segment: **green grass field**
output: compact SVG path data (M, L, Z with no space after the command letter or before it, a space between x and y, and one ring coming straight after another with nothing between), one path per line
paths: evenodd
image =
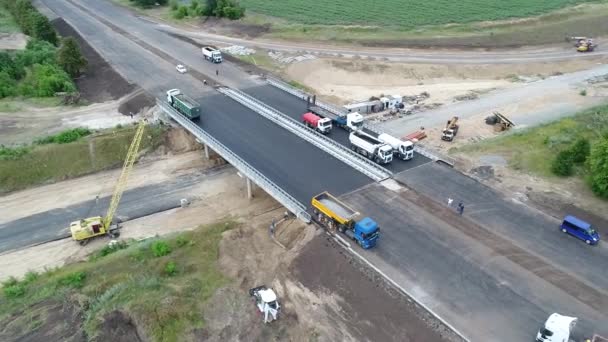
M312 0L308 1L294 0L240 0L248 11L286 19L292 22L308 24L334 25L395 26L406 28L413 28L426 25L438 25L454 23L465 23L479 21L491 21L540 15L547 12L569 6L592 1L578 0L546 0L542 1L520 0L508 0L504 1L488 0L463 0L459 1L447 0L374 0L370 1L362 0L336 0L332 1Z
M94 340L105 315L118 310L127 313L152 341L184 341L191 329L204 327L205 302L221 287L229 283L229 279L222 274L217 265L219 245L223 232L238 226L233 220L199 227L195 230L163 239L152 239L120 245L117 249L106 247L91 256L89 261L70 264L41 274L29 273L22 280L10 279L2 283L0 298L0 322L9 322L13 329L19 326L24 336L43 326L51 330L56 322L44 322L45 316L33 317L40 303L64 303L71 300L83 311L83 327L89 340Z
M122 164L134 133L134 127L126 127L118 129L113 129L89 136L71 143L61 144L36 145L25 147L26 152L17 158L5 159L0 158L0 194L46 183L59 181L119 166ZM140 150L157 146L162 139L162 128L156 127L147 127Z
M574 116L544 125L516 132L496 138L468 145L454 150L453 153L462 153L476 155L500 155L506 158L510 167L514 169L546 177L556 177L551 172L551 163L559 151L564 149L580 137L585 137L592 143L608 131L608 104L584 111ZM583 176L584 170L578 169L578 175Z

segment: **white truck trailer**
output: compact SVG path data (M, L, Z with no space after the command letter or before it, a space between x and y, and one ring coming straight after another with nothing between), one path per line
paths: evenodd
M202 48L202 53L205 59L214 63L221 63L223 59L222 58L222 52L212 47L207 46Z
M393 149L390 145L385 143L362 131L352 131L349 136L349 140L351 144L351 149L356 152L379 164L387 164L391 162L393 158Z
M403 160L409 160L413 159L414 155L414 144L410 141L404 141L393 136L383 133L378 136L378 140L379 140L389 145L393 148L393 153L399 158Z

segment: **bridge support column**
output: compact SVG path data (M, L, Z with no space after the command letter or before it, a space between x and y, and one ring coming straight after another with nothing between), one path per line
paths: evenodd
M207 160L210 159L209 150L209 148L207 144L203 144L204 148L205 157Z
M246 179L247 187L247 193L248 199L252 199L253 198L253 194L252 192L254 184L253 184L249 178Z

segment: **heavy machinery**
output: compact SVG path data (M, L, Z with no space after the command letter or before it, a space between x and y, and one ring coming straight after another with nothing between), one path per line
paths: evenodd
M597 46L593 40L593 39L585 37L570 37L572 38L570 39L575 41L574 46L578 52L590 52L594 50Z
M377 223L368 216L358 221L354 220L360 214L327 192L324 192L314 197L311 200L315 220L330 230L336 229L349 237L363 248L368 249L375 246L380 235L380 230Z
M459 117L455 116L448 120L444 129L442 133L441 139L445 141L453 141L454 138L457 134L459 127L458 123L457 125L458 118Z
M123 193L126 187L128 178L135 162L146 124L145 120L141 120L138 125L133 139L127 153L120 176L114 190L109 207L105 216L96 216L82 219L71 223L69 228L73 239L84 246L91 238L102 235L107 235L113 238L118 237L120 228L118 224L113 222L114 216Z
M194 120L200 118L200 105L196 101L184 94L178 89L172 89L167 91L167 102L178 111L187 117L191 120Z
M221 63L223 59L221 51L218 50L212 47L207 46L207 47L200 48L205 59L214 63Z
M268 323L273 321L277 319L280 311L280 305L277 299L276 293L271 289L263 285L250 289L249 292L250 296L252 297L255 305L259 312L264 315L264 323Z
M316 96L313 96L312 103L310 98L311 97L307 98L307 107L308 111L322 118L327 118L331 120L335 125L344 129L349 132L358 130L363 127L363 117L359 112L351 113L341 113L337 114L330 111L324 109L316 105Z
M505 116L502 114L498 112L493 112L493 114L492 115L485 118L485 122L486 124L494 126L494 131L499 132L501 132L509 129L515 126L515 124Z
M393 161L393 149L390 145L383 142L367 133L366 133L361 130L351 132L349 136L349 140L351 144L351 149L356 152L379 164L387 164Z
M315 130L323 134L327 134L331 131L332 127L332 123L331 119L327 118L323 118L311 112L308 112L302 115L302 121L306 126Z

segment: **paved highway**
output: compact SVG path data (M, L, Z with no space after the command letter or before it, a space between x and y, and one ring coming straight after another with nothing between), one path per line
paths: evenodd
M259 85L242 89L245 92L261 101L271 105L274 108L298 121L301 121L301 116L306 110L306 101L270 85ZM430 159L416 153L414 159L408 161L404 161L397 158L393 158L393 162L383 167L395 173L400 172L430 162ZM328 137L336 141L345 146L350 146L349 138L349 133L345 130L335 126Z
M480 219L466 212L466 220L442 212L433 201L427 201L411 191L395 193L377 185L367 186L369 179L242 106L220 95L188 75L175 75L174 65L143 46L148 43L210 76L219 68L222 83L252 92L256 89L268 104L284 112L301 114L301 101L265 85L228 63L217 66L201 60L199 52L190 45L155 30L156 25L134 19L120 9L103 1L79 1L93 12L134 35L136 42L123 36L84 12L70 0L63 2L42 0L74 26L127 78L157 95L169 88L179 86L199 98L203 106L202 127L215 136L303 203L307 203L312 194L326 189L337 194L351 193L346 199L365 214L371 214L383 226L384 236L377 249L364 252L366 256L420 300L476 341L512 341L529 340L549 312L556 311L579 314L581 328L595 327L600 332L608 326L605 311L597 308L605 303L605 277L592 275L596 270L582 261L579 271L570 270L574 265L562 259L551 259L558 247L545 245L531 253L523 235L503 220L483 223L487 226L481 229L467 221ZM447 175L426 164L397 176L407 182L410 174L415 178L421 192L427 187L431 193L457 173L453 170ZM464 198L472 203L485 201L482 189L463 183L464 189L451 189L468 195ZM535 221L531 228L542 237L551 232L536 228L549 223ZM576 292L565 287L571 283L590 293ZM477 229L480 236L473 236L464 228ZM562 277L545 280L539 274L547 274ZM595 248L600 258L605 257L605 250ZM505 206L505 201L497 201L493 206ZM533 265L521 265L526 260L535 261ZM571 252L578 259L584 252ZM442 203L444 194L439 193L437 199ZM558 270L551 273L543 273L539 270ZM497 241L510 248L506 252ZM513 259L514 255L523 255L523 259ZM573 245L567 248L587 248ZM488 235L495 228L497 233Z
M100 198L97 202L93 200L84 201L74 205L54 209L0 224L0 253L36 244L63 238L69 237L70 233L68 228L70 221L95 215L104 215L109 205L110 196ZM198 195L190 191L193 185L201 182L206 179L228 172L234 172L228 167L219 167L195 174L191 174L180 176L173 180L153 185L144 186L125 191L122 197L116 216L123 221L134 219L178 207L182 198L195 199Z
M351 191L370 182L370 179L300 138L296 137L280 127L209 87L204 87L201 82L188 75L178 75L172 64L161 58L139 41L134 42L102 23L70 1L62 2L42 1L56 13L61 13L62 17L88 39L95 48L131 82L138 84L158 97L162 97L166 89L179 88L199 100L203 114L199 123L201 127L299 201L307 205L312 196L325 190L341 194ZM203 72L213 70L217 66L203 60L199 51L189 44L152 30L153 39L142 38L148 45L158 41L162 51L172 51L171 56L178 56L187 64ZM223 83L249 85L262 83L229 63L222 63L220 77ZM104 11L103 18L121 18L122 10L104 2L91 2L97 6L104 5L116 11L116 15L106 8L90 7L92 12L99 14ZM134 27L133 34L140 34L144 31Z
M431 163L403 173L402 178L408 180L408 184L421 184L416 188L427 187L436 190L446 187L451 191L458 190L467 205L465 219L459 217L453 209L448 209L443 200L447 199L446 191L438 191L439 203L410 190L392 191L375 184L346 195L343 199L364 215L369 215L378 221L382 231L382 238L375 249L360 252L414 297L455 327L472 341L532 341L535 333L551 313L557 312L578 317L579 323L573 337L577 342L592 332L608 334L608 294L604 285L608 277L603 270L608 255L606 247L590 248L579 241L562 236L552 220L521 206L514 216L510 203L481 185L475 185L458 178L459 173L444 166ZM540 248L529 247L525 243L531 234L535 237L530 243L539 242ZM559 260L549 259L554 252L563 254ZM523 236L512 236L513 232L528 230ZM574 265L581 257L589 257L589 261ZM477 221L481 216L485 217L486 224ZM493 207L486 216L483 210L489 207ZM561 263L571 255L571 262ZM555 242L549 252L547 245ZM459 185L450 187L451 181ZM443 181L438 174L446 176ZM437 172L437 167L445 170Z

